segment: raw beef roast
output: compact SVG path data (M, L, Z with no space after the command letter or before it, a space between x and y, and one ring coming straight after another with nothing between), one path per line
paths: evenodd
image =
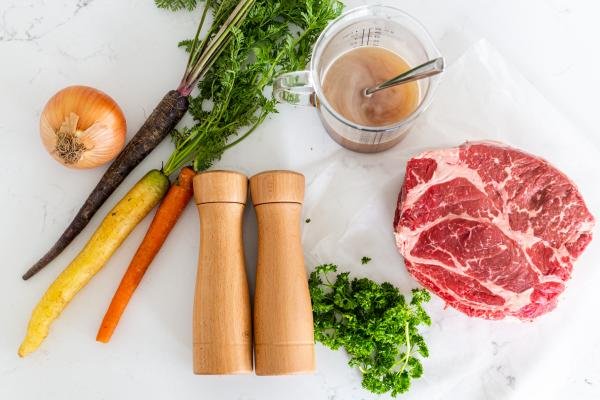
M492 142L466 143L460 147L425 152L408 161L404 183L400 193L394 223L396 242L400 252L404 256L407 269L421 284L438 295L451 306L470 316L499 319L510 315L527 321L554 309L558 298L571 274L573 263L590 241L594 221L575 185L567 177L544 160L508 146Z

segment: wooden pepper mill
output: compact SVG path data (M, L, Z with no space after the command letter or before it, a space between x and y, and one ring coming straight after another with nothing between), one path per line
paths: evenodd
M251 197L256 210L258 225L258 257L254 306L255 369L257 375L277 375L306 373L315 371L314 337L312 311L300 235L300 222L305 182L303 175L289 171L269 171L253 176L250 180Z
M247 176L238 173L227 171L211 171L196 175L193 182L194 194L200 217L200 248L193 316L193 366L195 374L231 374L248 373L253 370L251 317L242 235L242 225L243 213L247 197Z

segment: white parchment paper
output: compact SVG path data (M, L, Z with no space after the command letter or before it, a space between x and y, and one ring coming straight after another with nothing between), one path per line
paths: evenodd
M336 263L356 276L366 276L379 281L390 281L406 292L417 284L406 272L402 258L395 249L392 227L397 195L403 179L406 160L425 149L458 145L467 140L497 140L546 158L570 177L579 187L592 213L598 218L600 207L600 151L579 132L485 41L480 41L448 68L433 105L405 140L392 150L375 155L360 155L347 151L339 151L307 167L304 171L309 181L304 214L312 221L304 226L303 239L309 267L325 262ZM591 334L585 330L596 317L599 303L596 287L600 282L599 249L597 237L576 264L572 278L556 310L530 323L511 321L489 321L468 317L444 305L437 297L427 306L434 322L425 334L432 351L426 363L424 378L415 381L408 398L427 399L491 398L495 399L554 398L576 380L586 380L586 376L573 376L570 372L575 364L590 363L590 374L598 374L598 361L584 350ZM360 260L364 255L373 259L367 266L361 265Z

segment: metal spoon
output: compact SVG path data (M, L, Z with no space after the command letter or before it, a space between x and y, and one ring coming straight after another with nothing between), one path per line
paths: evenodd
M445 67L445 62L443 56L435 59L428 61L393 78L370 88L365 89L365 95L368 96L378 91L409 82L436 75L444 71Z

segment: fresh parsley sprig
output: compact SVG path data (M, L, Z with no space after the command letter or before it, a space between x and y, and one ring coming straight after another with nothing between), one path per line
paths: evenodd
M334 350L342 348L350 355L349 365L358 368L362 373L362 386L373 393L382 394L388 392L393 396L408 391L412 378L419 378L423 373L423 368L419 357L428 357L429 352L424 339L419 330L420 325L430 325L431 321L422 304L430 300L430 294L422 289L413 289L410 302L390 283L379 284L367 278L350 279L348 272L339 273L332 282L328 277L337 271L337 265L325 264L317 267L310 275L309 286L312 301L315 335L317 341Z

